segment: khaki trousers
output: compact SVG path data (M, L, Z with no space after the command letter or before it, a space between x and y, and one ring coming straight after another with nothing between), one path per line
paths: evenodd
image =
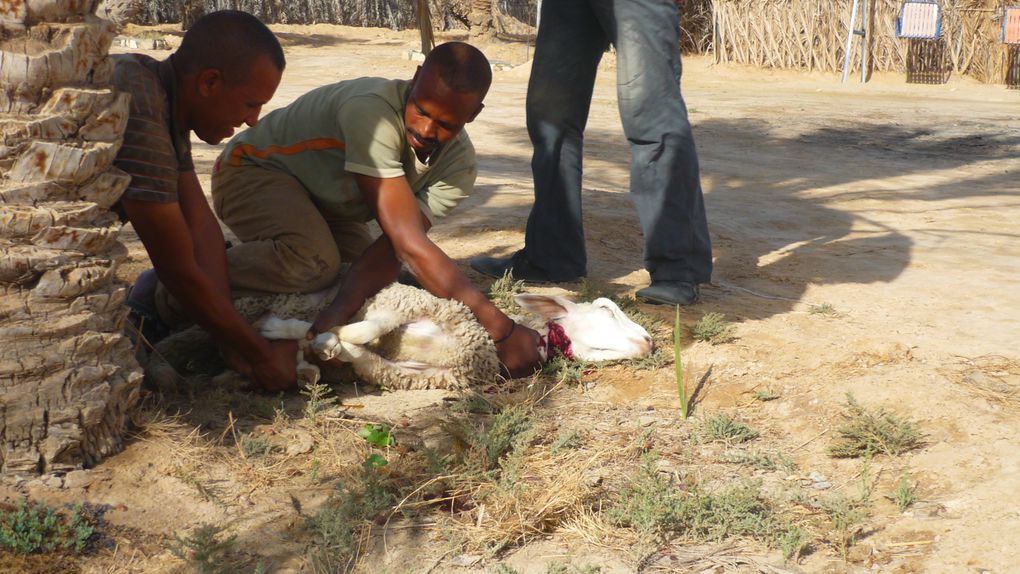
M214 212L242 242L227 250L228 274L234 297L280 293L304 293L317 291L332 285L338 280L342 264L353 262L375 239L366 222L332 219L324 215L298 180L283 172L254 166L233 166L218 161L212 177L212 195Z
M233 298L284 293L308 293L326 288L338 281L342 265L352 263L375 239L367 223L356 221L329 219L321 213L304 187L294 178L281 172L252 166L231 166L219 161L212 178L213 211L242 242L227 250L228 277ZM173 330L185 328L194 322L161 282L156 286L155 305L159 318Z

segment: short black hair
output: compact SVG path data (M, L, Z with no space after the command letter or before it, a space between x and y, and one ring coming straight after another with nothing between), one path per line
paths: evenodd
M282 73L285 67L285 59L282 47L273 33L254 15L238 10L223 10L210 13L196 20L185 34L180 46L173 56L174 64L179 74L199 73L202 69L217 68L229 83L239 83L248 73L259 56L267 56Z
M435 71L446 86L455 91L477 94L483 99L491 84L492 73L489 61L481 51L472 45L462 42L447 42L437 46L428 54L423 65L423 70Z

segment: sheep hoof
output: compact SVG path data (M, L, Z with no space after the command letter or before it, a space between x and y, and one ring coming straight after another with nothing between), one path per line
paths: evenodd
M312 348L319 358L327 361L336 357L340 351L340 342L338 337L333 332L326 332L318 335L312 342Z

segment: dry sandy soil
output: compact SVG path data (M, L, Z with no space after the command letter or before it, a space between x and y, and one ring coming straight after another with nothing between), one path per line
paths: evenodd
M683 356L704 384L693 419L679 420L671 364L643 370L614 365L585 374L583 384L560 387L535 409L583 435L591 449L640 439L657 440L661 466L678 476L711 474L716 481L747 475L730 464L689 465L691 452L711 462L727 447L696 439L699 419L724 411L759 430L756 448L792 461L786 469L749 472L767 485L811 497L857 491L862 475L873 488L870 507L845 558L810 505L788 505L793 517L811 529L814 540L799 559L785 563L779 551L742 539L687 547L678 542L642 555L638 538L616 537L575 516L545 533L531 533L496 557L480 553L477 563L441 527L394 521L377 527L359 568L373 572L489 572L501 562L522 572L547 572L552 562L600 566L603 572L665 571L836 572L1020 572L1020 326L1020 243L1015 223L1020 219L1020 93L956 78L943 86L907 85L900 74L880 74L869 83L841 85L835 75L755 70L687 57L683 85L697 139L715 255L714 281L703 289L703 303L683 311L688 326L710 311L722 313L735 324L735 340L721 345L686 341ZM251 419L255 400L282 403L299 418L302 396L279 399L254 398L203 411L201 404L170 420L171 405L155 402L122 453L85 472L61 479L9 482L3 493L60 503L81 500L110 506L105 515L113 545L84 560L10 567L27 571L187 572L190 568L168 551L168 542L204 523L223 525L248 561L244 571L311 572L312 539L302 526L335 488L346 443L322 444L324 433L294 427L315 445L275 467L247 460L230 441L230 418ZM521 244L530 201L530 148L524 120L528 48L521 44L488 45L492 58L522 66L497 72L486 110L468 130L480 154L480 175L476 192L458 212L433 230L433 237L481 287L488 284L466 267L469 256L509 254ZM591 278L626 296L646 283L637 218L627 195L629 153L617 116L612 56L602 66L586 135L585 214ZM329 26L278 27L290 63L270 109L284 105L314 86L363 75L410 77L416 65L404 57L416 42L416 34ZM827 451L845 412L848 391L868 407L882 407L916 421L925 435L923 447L897 457L877 456L865 470L860 459L832 459ZM340 387L348 419L383 421L424 436L448 404L441 393L366 393ZM903 513L884 497L905 474L921 501ZM217 149L195 141L195 160L205 188ZM125 281L146 266L144 252L128 228L132 259L121 272ZM755 401L755 390L777 393L776 401ZM641 307L669 324L670 310ZM831 489L817 489L811 472L823 474Z

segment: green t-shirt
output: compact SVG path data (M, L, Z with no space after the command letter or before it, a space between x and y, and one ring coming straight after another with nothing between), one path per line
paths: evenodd
M474 148L465 131L433 153L427 166L419 161L406 139L403 112L411 85L409 81L369 77L336 83L312 90L285 107L269 113L254 126L237 135L227 144L222 157L233 165L253 165L284 171L300 181L323 212L333 218L368 222L372 217L354 178L354 174L385 178L405 176L428 219L444 216L472 191L477 172Z

